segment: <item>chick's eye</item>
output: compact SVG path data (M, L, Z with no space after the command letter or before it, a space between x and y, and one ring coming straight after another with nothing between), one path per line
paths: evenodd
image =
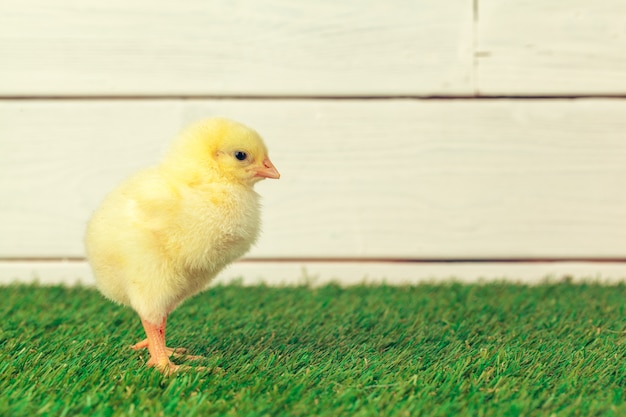
M242 161L246 160L247 159L247 155L246 152L240 151L236 151L234 154L234 156L237 160Z

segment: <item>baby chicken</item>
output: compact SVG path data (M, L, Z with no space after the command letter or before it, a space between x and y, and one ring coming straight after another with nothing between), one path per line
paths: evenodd
M269 159L266 146L256 132L236 122L223 119L207 119L191 126L178 136L160 164L137 173L123 182L106 197L89 222L86 234L86 251L99 289L108 299L132 307L140 316L147 338L132 347L136 349L147 348L151 356L146 365L155 367L166 374L178 369L168 358L179 351L165 346L166 318L182 301L203 290L222 268L247 252L258 236L260 219L258 195L253 189L254 184L264 178L278 179L280 174Z

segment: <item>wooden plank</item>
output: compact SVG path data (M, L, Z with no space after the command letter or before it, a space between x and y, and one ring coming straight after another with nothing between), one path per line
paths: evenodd
M600 0L591 2L584 0L554 0L521 2L516 0L480 0L477 25L477 78L479 93L487 95L573 95L589 94L626 95L626 3L622 0Z
M0 253L2 258L83 257L82 237L87 219L109 188L136 169L155 162L178 128L199 117L222 115L242 120L261 132L283 177L278 181L265 181L257 187L264 198L264 232L251 258L397 258L420 259L587 258L626 258L626 140L626 100L514 101L387 100L357 101L309 100L233 100L141 101L0 101Z
M415 285L421 283L438 283L453 282L469 283L503 281L531 285L551 281L570 279L575 282L598 282L604 284L614 284L626 281L626 263L552 262L511 263L507 262L461 263L347 262L236 262L224 271L213 281L213 285L225 284L236 282L246 285L256 285L263 284L275 286L292 285L305 285L317 286L334 283L346 286L362 284ZM0 286L16 282L27 283L37 282L43 285L54 285L56 284L93 286L95 282L87 262L12 262L0 261Z
M291 2L282 0L258 0L241 2L192 0L174 3L166 0L57 1L39 0L4 0L0 6L0 96L131 95L334 95L466 94L472 91L472 8L469 0L392 0L384 2L340 1Z

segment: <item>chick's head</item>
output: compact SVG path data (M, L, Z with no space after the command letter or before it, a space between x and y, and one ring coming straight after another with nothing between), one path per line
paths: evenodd
M280 174L269 159L267 149L262 139L257 132L239 123L225 119L208 119L193 125L181 134L163 163L187 178L194 178L196 182L204 180L210 181L222 179L251 186L260 180L266 178L280 179Z

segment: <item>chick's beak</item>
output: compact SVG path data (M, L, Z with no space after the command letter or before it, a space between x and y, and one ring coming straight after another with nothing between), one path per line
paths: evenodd
M265 158L262 163L262 167L258 168L255 175L256 177L265 178L278 179L280 178L280 174L277 170L272 163L269 158Z

